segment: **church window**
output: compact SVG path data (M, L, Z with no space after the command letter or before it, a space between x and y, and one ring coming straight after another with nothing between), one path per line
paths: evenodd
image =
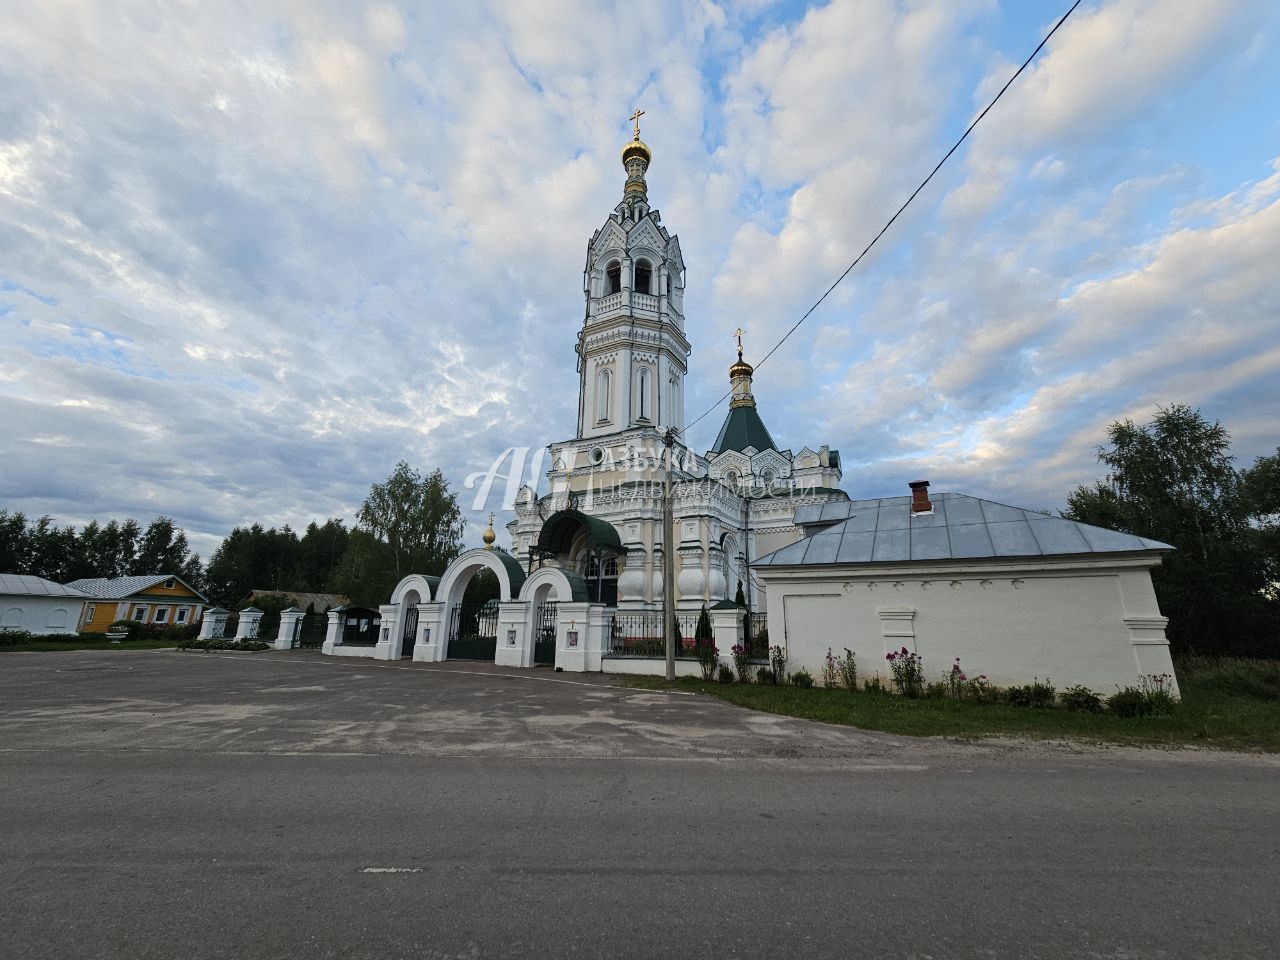
M613 578L620 574L616 557L604 557L603 572L601 573L599 558L596 554L592 554L587 557L584 574L587 578L595 578L599 572L602 577Z
M609 420L611 405L611 389L612 373L607 369L602 369L598 375L596 401L597 419L602 422Z
M606 296L620 292L621 288L621 265L619 261L615 260L610 262L606 269Z
M651 391L649 370L645 368L640 368L637 379L637 418L642 419L649 419L650 395Z
M725 482L731 486L736 486L738 481L738 475L736 471L730 470L724 476Z
M634 289L638 292L648 294L652 293L652 268L648 261L640 260L636 262L635 271Z

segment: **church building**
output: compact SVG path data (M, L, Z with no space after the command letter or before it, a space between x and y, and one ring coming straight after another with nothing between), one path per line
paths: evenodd
M728 370L733 392L727 416L711 449L701 456L684 444L686 372L691 345L684 309L686 271L678 238L662 225L659 211L650 206L645 177L652 155L636 127L635 138L621 151L626 177L621 200L588 242L583 285L585 311L576 346L579 389L576 435L550 446L549 492L541 497L528 485L520 491L509 528L516 558L582 574L592 600L630 611L661 610L663 591L662 497L664 470L663 431L674 427L674 597L677 610L694 611L734 597L740 583L753 608L766 606L747 572L751 559L798 540L795 509L849 499L841 489L840 453L825 446L796 453L778 446L760 415L752 391L753 367L743 360L740 331L738 358Z
M852 501L841 488L841 455L828 446L780 449L753 397L753 368L744 358L740 329L726 416L710 449L700 454L686 444L685 380L692 344L684 310L687 274L678 240L650 205L645 177L653 154L640 139L637 112L634 138L622 149L623 197L588 241L583 279L584 315L577 337L578 402L575 435L550 446L549 492L523 486L515 499L510 551L497 546L491 515L484 546L462 552L440 577L407 576L381 608L378 633L357 644L343 638L341 609L330 611L325 654L413 660L482 659L512 667L552 665L561 670L661 674L665 669L664 591L671 591L681 652L690 655L697 630L718 647L724 664L737 643L759 657L768 645L781 647L791 666L820 675L829 653L853 652L863 677L888 674L884 658L911 651L938 670L962 663L1003 686L1048 676L1061 684L1084 683L1101 690L1173 672L1150 572L1171 546L957 493L929 494L927 481L911 482L911 496ZM663 543L665 482L670 468L674 538ZM481 573L499 596L468 590ZM699 673L696 658L679 657L677 673ZM675 582L663 582L669 550Z

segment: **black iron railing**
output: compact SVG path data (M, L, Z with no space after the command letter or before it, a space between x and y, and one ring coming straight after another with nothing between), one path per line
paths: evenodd
M665 657L666 645L662 614L657 613L615 613L611 620L607 650L607 654L621 656ZM677 657L697 657L696 631L699 615L695 613L677 613L675 617L677 639L675 652Z
M752 659L768 659L770 644L767 615L763 613L749 612L743 614L743 628L744 644L748 651L748 656Z

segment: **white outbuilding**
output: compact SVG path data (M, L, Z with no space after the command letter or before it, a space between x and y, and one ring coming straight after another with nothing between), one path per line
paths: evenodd
M1048 680L1059 689L1079 683L1107 695L1144 677L1174 672L1150 573L1171 545L953 492L929 498L926 482L918 482L911 495L798 508L794 519L806 537L756 560L752 567L768 589L771 641L785 646L790 670L805 668L819 676L829 647L838 657L846 647L855 653L861 676L889 676L886 654L906 648L922 657L926 681L939 680L959 657L962 669L1002 687Z
M84 592L37 576L0 573L0 631L21 630L36 634L64 634L76 632L85 602L91 598Z

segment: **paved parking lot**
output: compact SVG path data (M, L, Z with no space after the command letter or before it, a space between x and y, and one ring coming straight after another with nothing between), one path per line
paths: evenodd
M1005 742L967 743L900 738L757 714L704 698L620 689L599 678L483 666L357 663L298 652L253 655L163 651L0 655L0 943L5 957L504 957L553 956L1130 958L1275 957L1280 767L1275 758Z

